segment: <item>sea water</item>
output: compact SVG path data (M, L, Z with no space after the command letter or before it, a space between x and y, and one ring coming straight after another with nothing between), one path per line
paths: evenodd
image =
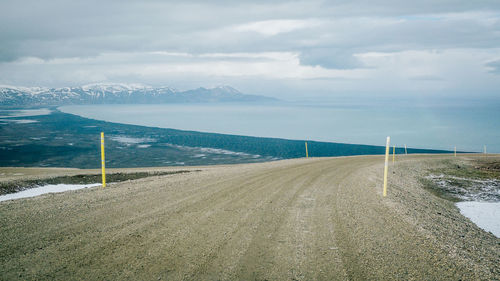
M101 105L66 106L60 107L61 111L89 118L119 123L205 132L252 136L351 143L358 144L385 145L386 136L391 136L391 145L424 148L453 150L456 145L458 151L481 152L486 144L488 152L500 152L500 108L495 104L482 105L464 104L450 106L441 104L423 105L410 103L344 104L245 104L213 104Z

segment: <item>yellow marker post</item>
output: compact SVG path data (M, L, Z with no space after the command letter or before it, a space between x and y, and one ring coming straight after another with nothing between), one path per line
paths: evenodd
M393 156L392 161L394 165L395 159L395 144L393 147Z
M383 192L383 196L384 198L387 194L387 185L388 167L388 163L390 144L390 138L388 135L386 142L385 162L384 173L384 177Z
M306 154L306 158L308 158L308 149L307 142L305 142L305 148Z
M104 141L104 134L105 133L101 132L101 156L102 174L102 187L106 187L106 183L105 166L105 158Z

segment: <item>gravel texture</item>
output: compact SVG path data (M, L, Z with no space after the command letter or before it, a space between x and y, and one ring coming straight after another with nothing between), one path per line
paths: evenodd
M299 159L255 164L186 168L200 172L158 176L118 183L106 188L98 187L0 203L0 280L29 280L33 279L82 280L497 280L500 276L500 239L482 230L461 215L452 202L438 197L422 187L420 179L428 173L428 169L456 161L451 156L419 156L397 157L396 164L390 166L388 197L382 197L383 156L372 156ZM55 175L65 174L66 170L54 171ZM16 173L30 174L22 169ZM140 171L163 170L148 168Z

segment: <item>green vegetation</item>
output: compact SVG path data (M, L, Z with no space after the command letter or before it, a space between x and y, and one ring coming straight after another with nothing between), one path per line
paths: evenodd
M496 168L500 163L497 161L489 160L485 157L484 159L468 160L456 160L452 159L442 160L442 162L439 166L439 168L430 169L429 172L432 174L442 174L459 178L477 179L479 180L483 179L500 178L500 170Z
M443 160L433 168L428 170L428 175L421 179L421 183L427 190L441 198L454 202L463 201L498 201L500 198L498 191L500 180L500 169L498 169L498 161L490 160L488 158L480 159L464 160L449 159Z
M428 178L422 178L420 179L419 179L422 186L428 191L434 195L443 199L448 200L452 202L458 202L463 201L455 195L439 187L435 182Z

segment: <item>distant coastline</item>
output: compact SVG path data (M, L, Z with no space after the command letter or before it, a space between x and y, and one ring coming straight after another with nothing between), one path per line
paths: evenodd
M496 108L457 107L449 108L445 105L430 107L420 107L409 104L405 105L392 106L392 103L372 105L365 103L359 105L355 103L347 104L338 103L322 104L280 103L186 103L184 104L159 104L155 105L143 104L89 105L64 106L59 108L64 112L98 120L125 124L223 134L296 140L312 140L322 142L333 142L350 144L385 145L385 138L391 135L391 146L427 149L453 151L456 145L458 151L482 152L483 145L487 144L490 152L500 151L500 147L493 140L500 138L500 130L497 130L498 124L490 121L498 114ZM475 118L469 118L464 112L476 114Z
M54 110L51 114L13 117L7 122L3 120L0 129L3 137L0 143L0 166L96 168L100 167L99 140L100 131L105 132L106 140L106 166L120 168L133 167L172 166L189 166L223 164L250 163L305 157L304 140L290 140L286 139L253 137L158 128L123 124L94 120ZM309 141L309 156L314 157L379 154L385 153L382 146L360 145L341 143ZM407 153L450 153L450 151L409 148ZM395 150L399 154L404 153L404 148L399 147Z

